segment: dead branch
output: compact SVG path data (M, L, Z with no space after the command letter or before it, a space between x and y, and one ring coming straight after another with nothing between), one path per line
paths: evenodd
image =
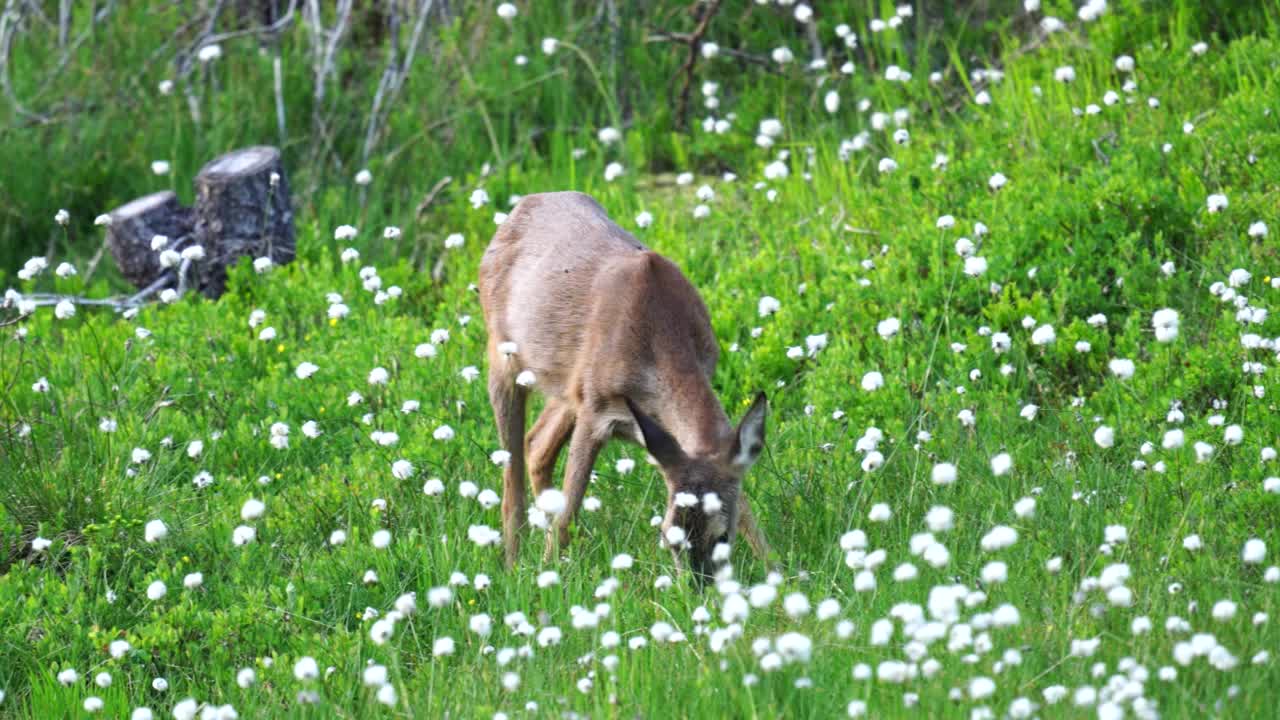
M48 114L29 109L19 101L9 77L9 66L12 62L13 40L22 24L23 15L19 11L14 0L9 0L0 16L0 87L17 113L33 124L45 124L54 122L54 114L69 110L82 110L84 103L76 100L64 100L54 105ZM54 82L68 67L77 50L95 33L98 24L105 20L114 8L114 3L109 3L90 15L90 24L71 42L66 41L70 31L70 9L68 4L60 7L59 46L63 48L63 52L52 68L41 79L40 88L31 98L33 105L56 87ZM54 27L42 14L47 26Z
M308 21L311 26L313 42L312 49L313 57L314 86L313 91L314 109L313 124L318 125L322 123L323 107L327 88L328 78L336 72L335 59L339 45L349 26L353 0L337 0L337 16L333 28L325 29L319 0L308 0L309 17Z
M65 49L69 38L70 31L70 27L72 20L72 5L71 0L61 0L59 7L58 44L59 49Z
M392 36L387 65L374 98L366 127L366 135L362 155L362 165L367 165L373 150L381 136L391 111L412 68L426 25L426 21L433 10L434 0L420 0L413 18L413 30L403 58L397 63L400 23L398 14L393 7L391 18L392 26Z
M1105 166L1110 166L1110 157L1101 147L1101 142L1111 142L1113 146L1118 134L1112 131L1098 138L1092 140L1092 146L1098 159Z
M757 65L769 72L776 74L781 74L777 64L772 62L770 58L764 55L750 53L739 49L720 47L720 54ZM651 32L644 39L645 44L652 43L673 42L683 44L688 44L691 34L685 33Z
M16 9L16 0L7 0L4 10L0 14L0 89L18 114L42 124L47 121L47 117L29 110L17 97L12 85L9 72L13 38L17 34L21 16Z
M277 43L273 63L274 95L278 129L279 143L283 148L287 143L287 127L283 88L283 73L281 51Z
M710 0L693 32L688 38L687 43L688 51L686 59L679 72L684 78L680 93L675 119L677 127L681 129L687 129L687 121L689 100L696 63L700 52L702 40L709 28L710 23L720 8L720 0Z
M132 296L116 296L105 298L92 298L52 293L34 293L23 295L22 299L30 302L35 306L40 307L56 305L66 301L79 306L94 306L109 307L117 311L122 311L143 305L149 297L174 281L174 274L170 272Z
M433 203L438 195L446 186L452 182L452 176L445 176L435 183L423 199L418 205L415 211L415 218L421 218Z
M330 152L334 139L325 117L325 99L329 78L336 73L335 60L339 46L350 25L353 0L337 0L335 21L332 28L325 29L320 0L308 0L304 12L304 20L310 28L313 78L312 134L320 138L321 142L313 144L314 149L311 155L311 165L318 167L323 165L323 160ZM314 173L305 195L310 198L317 189L321 173Z
M285 12L274 22L268 25L256 26L244 29L206 36L202 38L201 46L215 43L219 43L248 36L260 37L266 35L274 35L282 32L293 23L298 0L289 0L289 4Z
M97 267L108 248L108 243L105 238L98 249L89 261L85 272L83 276L83 281L85 286L89 285L92 278L96 272Z
M362 166L367 166L373 143L384 95L393 82L399 67L398 58L400 39L401 18L397 5L393 2L389 7L388 23L390 27L389 38L387 45L387 61L378 83L366 121L366 130L361 161Z
M818 31L816 18L811 18L809 22L804 23L806 36L808 42L810 46L811 56L811 60L816 62L825 59L825 55Z

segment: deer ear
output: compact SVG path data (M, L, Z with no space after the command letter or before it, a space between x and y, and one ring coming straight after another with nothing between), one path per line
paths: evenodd
M732 463L744 469L756 462L763 450L765 438L765 422L768 411L768 402L764 393L760 392L738 426L732 445L730 456Z
M628 397L625 402L636 421L644 440L646 450L664 467L674 466L684 461L685 456L676 439L672 436L655 420L640 410Z

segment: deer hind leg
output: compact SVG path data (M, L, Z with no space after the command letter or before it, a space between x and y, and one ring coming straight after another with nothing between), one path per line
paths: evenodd
M505 554L508 567L513 566L518 556L521 530L526 518L525 462L523 440L526 421L526 408L527 392L515 384L512 375L491 357L488 390L502 447L512 454L503 472L502 518Z
M548 532L544 563L554 559L559 549L567 547L570 538L568 529L583 501L594 463L608 436L593 432L592 423L586 418L579 417L572 431L563 489L565 504L562 512L557 516Z
M531 482L533 494L535 498L552 485L552 478L557 458L570 436L574 423L574 413L568 405L560 400L548 399L546 406L525 438L525 457Z
M738 530L744 537L752 549L757 558L772 568L774 564L771 558L771 549L766 538L750 508L745 492L741 492L739 496L738 521Z

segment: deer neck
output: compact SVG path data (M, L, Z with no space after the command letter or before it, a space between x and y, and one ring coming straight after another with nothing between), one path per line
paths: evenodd
M676 439L684 452L692 457L707 457L722 449L732 432L732 427L722 406L705 377L699 373L693 377L685 376L685 381L665 387L667 397L660 399L658 406L664 409L659 415L663 423Z

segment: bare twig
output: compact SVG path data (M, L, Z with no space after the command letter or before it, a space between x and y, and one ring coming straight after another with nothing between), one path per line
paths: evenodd
M108 247L108 242L105 237L103 242L88 263L86 270L83 276L83 282L86 287L89 286L91 280L96 271L99 263Z
M287 128L283 89L283 75L281 51L277 43L273 60L274 89L279 141L281 148L285 147L287 143Z
M609 83L616 95L615 100L621 113L625 115L625 99L624 95L625 85L619 82L619 59L621 51L622 27L616 0L604 0L599 4L593 26L598 30L603 27L608 27L609 57L608 71Z
M446 262L447 253L443 252L439 254L431 272L432 283L439 284L442 280Z
M381 109L385 94L395 80L395 76L399 68L398 56L399 52L401 20L397 4L393 3L388 7L389 41L387 45L387 58L386 65L379 81L366 122L366 131L360 164L367 166L371 151Z
M37 0L25 0L24 4L32 16L37 18L47 27L51 29L55 27L52 22L45 14Z
M39 91L33 97L34 101L42 98L45 94L53 91L55 87L53 81L58 78L65 69L70 66L71 61L79 49L94 33L98 24L102 22L110 15L114 8L114 3L109 2L99 10L91 15L91 21L88 27L77 36L63 52L51 71L42 79Z
M188 281L188 272L192 261L188 258L184 258L180 266L178 273L178 279L177 294L180 297L186 293Z
M199 126L202 119L199 100L196 96L193 90L189 84L184 84L183 89L184 96L187 102L189 111L194 125Z
M764 55L750 53L742 50L722 47L719 52L726 56L754 64L774 74L782 74L777 64L772 62L770 58ZM647 44L652 43L671 42L687 44L690 34L684 33L653 32L647 35L643 41Z
M195 61L201 48L214 42L213 38L218 19L225 5L226 0L216 0L216 3L204 18L204 27L177 57L178 71L178 76L184 79L195 69Z
M125 309L140 305L144 300L157 292L167 284L172 283L174 279L173 272L167 272L148 286L124 301L122 306L116 309Z
M72 4L71 0L61 0L59 7L58 44L59 49L65 49L67 44L70 33L70 27L72 20Z
M275 35L281 32L295 21L298 0L290 0L286 11L274 23L223 33L215 33L217 23L227 0L218 0L213 7L203 19L204 27L185 48L176 54L177 76L183 86L182 90L194 123L198 125L201 121L200 102L191 85L187 80L196 67L196 59L201 48L210 45L247 36ZM281 95L279 88L281 77L277 75L277 108L279 116ZM185 24L175 33L175 38L196 22L192 21Z
M879 234L878 232L873 230L854 227L845 223L843 227L844 231L856 234L870 235L875 236Z
M204 28L186 48L178 54L176 60L178 67L177 75L182 84L183 93L186 99L193 123L198 126L201 122L200 101L196 95L189 78L196 66L195 61L201 48L211 43L210 39L213 35L219 17L225 4L226 0L218 0L206 16Z
M336 0L336 18L332 28L325 29L320 0L308 0L303 13L311 32L313 82L312 135L318 135L323 142L313 144L311 164L316 167L324 166L324 158L330 153L334 139L325 117L325 99L329 77L336 73L335 58L343 37L349 27L353 0ZM318 189L318 183L322 173L313 174L305 195L309 197Z
M804 23L806 36L810 46L811 54L811 59L814 61L824 60L825 56L820 38L818 33L816 20L812 19L808 22Z
M415 211L415 218L421 218L434 202L436 198L443 188L452 182L452 176L445 176L435 183L423 199L418 205Z
M1102 142L1106 141L1114 143L1117 136L1116 132L1112 131L1098 138L1092 140L1092 146L1098 159L1106 166L1110 166L1110 157L1103 150L1101 146Z
M327 30L324 26L319 0L308 0L308 4L313 40L313 61L314 83L313 93L314 105L314 123L318 125L322 122L323 105L329 76L336 72L334 61L338 48L349 25L352 8L352 0L337 0L337 18L333 27Z
M373 151L385 128L385 124L411 70L426 26L426 21L433 10L434 0L420 0L413 18L413 30L403 58L397 64L397 55L399 43L399 15L392 9L392 37L387 66L374 99L367 124L365 142L362 153L362 164L367 165Z
M10 104L18 114L42 123L47 121L47 117L27 109L17 97L11 83L9 70L13 39L17 32L21 16L16 7L16 0L7 0L4 10L0 14L0 88L4 93Z
M684 78L680 93L676 116L677 126L682 129L687 128L687 121L689 98L696 64L699 54L702 40L709 29L710 23L720 8L720 0L710 0L704 10L697 26L687 40L688 52L686 59L679 72Z
M285 13L278 19L269 25L257 26L245 29L216 34L207 35L201 38L201 46L213 43L217 43L248 36L257 36L278 34L293 23L298 0L290 0Z

